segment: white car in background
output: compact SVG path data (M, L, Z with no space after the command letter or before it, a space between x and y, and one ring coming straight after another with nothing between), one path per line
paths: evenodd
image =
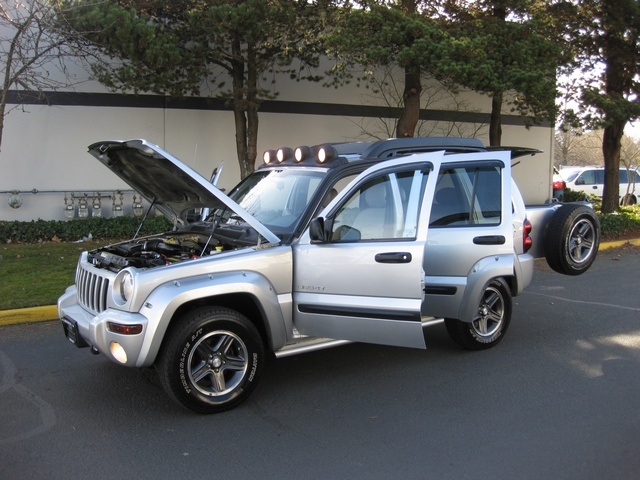
M588 166L584 167L566 167L560 169L559 174L565 182L565 188L575 191L580 191L602 197L604 184L604 167L598 166ZM626 194L630 196L627 204L633 205L638 204L638 198L640 195L640 174L637 170L633 169L620 168L620 181L619 198L621 205ZM554 186L557 181L554 177Z

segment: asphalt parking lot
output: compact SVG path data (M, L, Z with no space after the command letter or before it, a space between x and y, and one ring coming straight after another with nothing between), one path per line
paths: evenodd
M539 261L532 286L515 301L512 324L503 342L487 352L462 352L452 342L441 325L433 328L428 351L357 344L274 361L251 398L236 410L213 416L195 415L170 402L158 385L152 370L125 369L68 344L57 321L0 327L0 479L214 478L233 477L252 478L483 479L637 479L640 466L640 298L638 294L639 248L601 251L591 271L581 277L558 276Z

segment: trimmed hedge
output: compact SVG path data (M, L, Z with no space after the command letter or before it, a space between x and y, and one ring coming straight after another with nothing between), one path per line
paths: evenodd
M560 197L559 200L563 202L571 202L582 201L586 199L594 203L595 201L600 202L601 198L594 195L588 195L581 191L575 191L568 188L564 192Z
M606 239L614 239L623 236L636 236L640 239L640 207L636 206L621 207L619 212L608 214L599 214L601 225L601 229L602 237Z
M131 238L135 233L141 220L133 217L107 218L103 217L71 220L67 221L48 221L44 220L24 221L0 221L0 243L38 243L52 241L62 241L67 242L80 240L84 238L104 239ZM165 217L153 217L146 220L139 235L146 235L163 232L173 229L171 224Z

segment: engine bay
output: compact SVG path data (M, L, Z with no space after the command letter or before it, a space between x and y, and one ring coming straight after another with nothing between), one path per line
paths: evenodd
M110 245L88 252L88 260L98 268L104 268L116 272L126 267L149 268L195 259L224 251L225 247L209 235L191 232L186 233L172 232L173 233L135 239Z

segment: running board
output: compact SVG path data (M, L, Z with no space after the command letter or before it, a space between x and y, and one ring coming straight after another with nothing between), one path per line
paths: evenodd
M353 343L352 341L346 340L339 340L323 338L313 338L311 339L302 341L294 344L286 345L275 353L276 358L281 358L320 350Z
M426 317L421 321L421 324L423 329L444 323L444 318L440 318Z

